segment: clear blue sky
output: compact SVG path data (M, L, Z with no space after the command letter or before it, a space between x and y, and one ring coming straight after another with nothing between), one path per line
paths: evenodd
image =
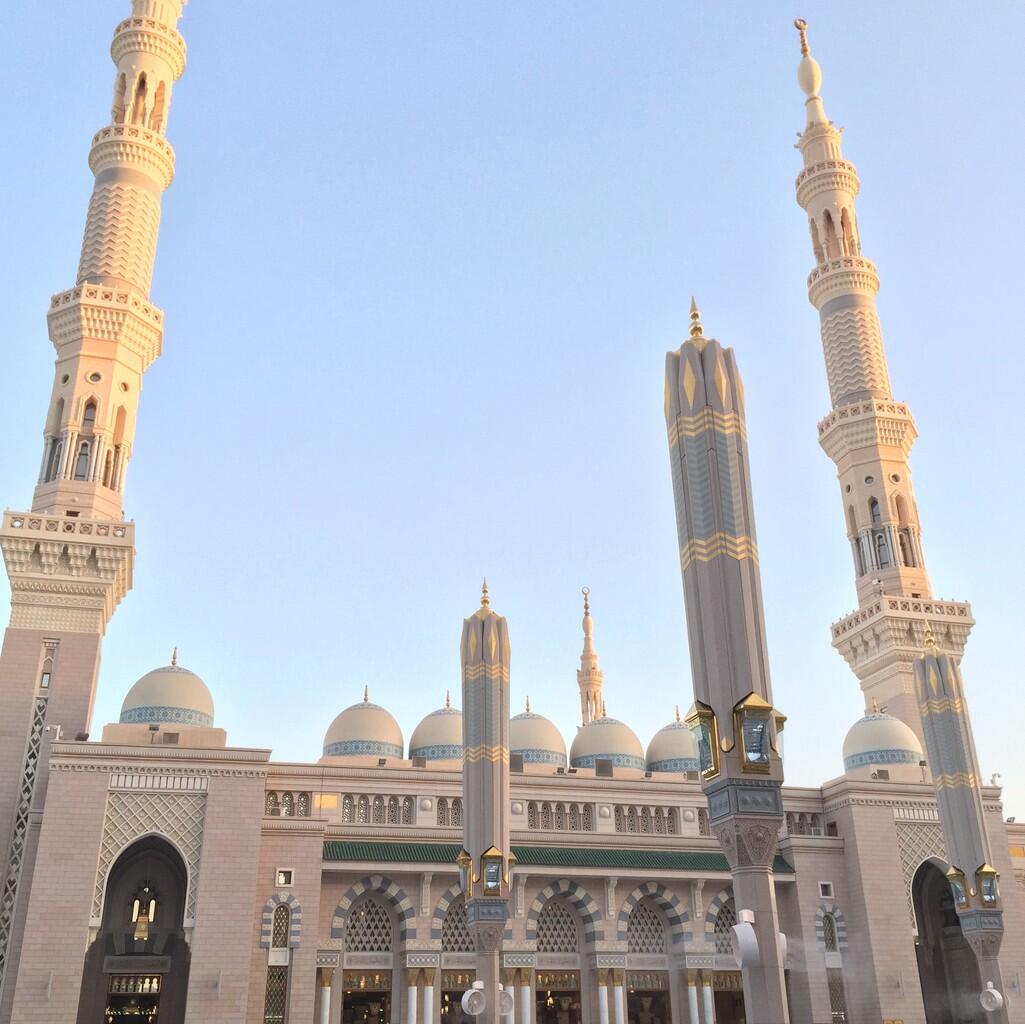
M858 207L864 249L882 272L881 310L895 395L911 404L921 432L912 465L936 596L971 599L978 621L963 663L984 774L1003 772L1009 813L1025 814L1025 757L1021 747L1023 492L1018 415L1022 383L1021 5L991 4L974 20L963 6L931 2L836 4L522 3L309 4L192 0L181 25L191 52L169 116L179 175L166 197L152 298L167 310L165 354L148 372L125 506L138 525L135 588L114 617L106 641L93 732L117 717L124 691L179 644L182 662L206 678L232 744L272 747L278 759L316 759L329 721L363 691L394 711L406 734L458 684L457 640L485 572L512 633L514 699L554 718L570 741L576 720L581 584L590 585L610 714L630 722L643 742L692 699L662 403L664 353L685 339L690 293L698 294L708 332L735 346L746 382L753 480L776 702L787 714L787 780L814 785L841 772L841 739L864 705L855 679L829 645L829 623L855 606L851 561L832 464L817 447L815 423L829 409L817 324L803 284L812 262L804 213L794 204L795 134L803 124L794 15L805 15L824 75L823 95L863 181ZM82 4L5 4L0 12L6 140L0 208L5 363L0 502L24 509L32 495L53 368L44 322L49 294L73 284L91 178L85 161L92 132L107 121L114 73L107 47L125 0Z

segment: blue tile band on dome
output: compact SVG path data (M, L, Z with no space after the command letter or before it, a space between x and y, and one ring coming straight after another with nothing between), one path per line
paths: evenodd
M324 756L369 756L403 758L403 750L401 746L385 742L361 740L346 740L326 744L323 749Z
M596 760L606 760L611 761L614 767L623 767L645 771L647 766L643 758L633 755L619 753L611 754L596 753L574 757L571 761L571 766L575 768L594 768Z
M125 724L139 723L144 724L177 724L208 727L213 726L213 716L190 708L162 706L143 706L134 708L123 710L120 717L120 723Z
M876 764L918 764L922 757L920 752L903 749L887 749L857 753L844 759L845 770Z
M512 748L509 754L517 754L521 756L524 763L539 764L550 764L562 767L566 767L566 755L560 751L532 748L518 749Z
M679 773L699 770L699 762L697 758L670 758L652 762L648 764L648 770L655 772L675 772Z
M460 760L462 756L462 744L435 744L410 748L410 758L421 757L427 760Z

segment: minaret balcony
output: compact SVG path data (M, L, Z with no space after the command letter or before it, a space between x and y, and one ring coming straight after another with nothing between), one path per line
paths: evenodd
M907 405L890 399L871 399L839 406L818 423L818 434L820 446L832 460L836 461L851 450L880 446L898 447L907 458L918 435L914 419Z
M839 295L854 294L865 294L873 296L878 292L880 283L875 264L864 257L844 256L824 262L817 267L808 275L807 284L811 303L818 308L829 299Z
M94 134L89 155L89 166L95 176L109 167L127 167L146 174L154 179L162 190L169 186L174 177L175 161L174 150L161 133L140 126L121 124L111 124Z
M132 17L124 20L115 28L110 53L115 64L119 65L124 56L131 53L145 53L153 55L165 61L171 69L174 81L180 78L185 68L187 52L185 40L174 26L149 18Z
M825 191L837 191L845 193L852 198L858 194L860 185L855 166L845 160L826 160L807 167L797 176L795 183L798 204L806 210L812 198Z

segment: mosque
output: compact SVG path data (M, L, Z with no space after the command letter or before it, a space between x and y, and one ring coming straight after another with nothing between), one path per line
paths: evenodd
M4 512L0 538L13 599L0 670L0 1023L149 1021L161 1024L465 1024L459 997L474 980L476 961L458 863L467 816L462 713L449 698L405 737L383 694L369 694L326 724L321 757L305 764L273 761L270 750L232 747L214 715L216 687L173 658L127 688L119 721L94 731L91 716L104 628L133 582L134 528L121 509L143 374L161 353L164 314L149 298L162 195L174 176L174 153L165 134L174 83L185 70L186 47L177 27L185 0L131 0L131 14L115 28L111 54L116 67L110 121L93 136L88 162L95 178L75 285L51 298L47 326L57 354L39 476L29 512ZM859 606L832 624L832 642L862 685L867 713L848 730L835 777L812 789L783 784L764 864L778 919L789 1021L823 1024L948 1024L1025 1018L1025 826L1004 821L1000 789L980 780L969 729L961 746L933 747L930 717L941 711L968 728L958 663L974 620L969 605L931 596L908 458L917 431L908 406L892 396L874 297L880 279L863 252L854 203L859 181L820 97L821 76L802 27L801 85L806 115L796 188L812 234L809 298L819 313L832 408L817 427L820 444L836 466ZM514 862L501 955L502 983L514 996L502 1024L730 1024L767 1019L746 1002L734 941L741 867L718 823L712 780L733 746L701 699L643 743L629 725L606 715L594 620L584 591L579 722L558 725L528 705L508 721L509 825ZM696 689L705 667L697 576L727 558L754 575L716 612L758 629L761 602L753 527L701 532L702 509L688 505L699 471L687 444L716 430L724 460L743 443L742 388L732 352L707 337L693 305L687 345L669 356L666 406ZM746 771L762 771L756 738L767 721L783 727L769 700L736 703ZM986 977L998 977L1003 1007L991 1015L979 1002ZM962 795L973 827L952 830L948 801ZM983 851L958 864L953 848L970 833ZM736 496L725 483L712 505L717 517ZM1003 934L980 945L971 929L979 922ZM690 417L696 387L712 402ZM952 682L954 697L940 697L937 682Z

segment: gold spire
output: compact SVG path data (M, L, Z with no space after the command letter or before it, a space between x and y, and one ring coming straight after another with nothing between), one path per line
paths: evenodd
M171 666L176 668L177 664L177 645L173 649L171 660Z
M703 326L701 322L701 316L697 306L696 299L692 295L690 310L690 320L691 322L689 331L691 338L698 338L703 337Z
M526 713L530 713L531 711L529 694L525 701L525 709Z
M675 720L678 724L681 720L680 711L677 703L675 710Z
M934 654L937 652L938 648L931 626L928 620L925 620L925 633L924 642L929 652Z
M447 688L445 699L445 707L450 709L451 705L450 692Z
M806 20L802 18L798 18L794 20L794 25L800 33L801 49L802 56L808 56L810 53L807 36L807 30L808 24Z
M604 699L602 699L601 708L601 714L602 718L607 717L606 706Z
M584 614L589 616L589 600L590 588L585 586L580 589L584 599Z
M489 592L486 578L484 576L482 586L481 607L489 607L490 603L489 596Z
M363 701L365 704L369 702L368 690L368 686L365 684L363 695Z

